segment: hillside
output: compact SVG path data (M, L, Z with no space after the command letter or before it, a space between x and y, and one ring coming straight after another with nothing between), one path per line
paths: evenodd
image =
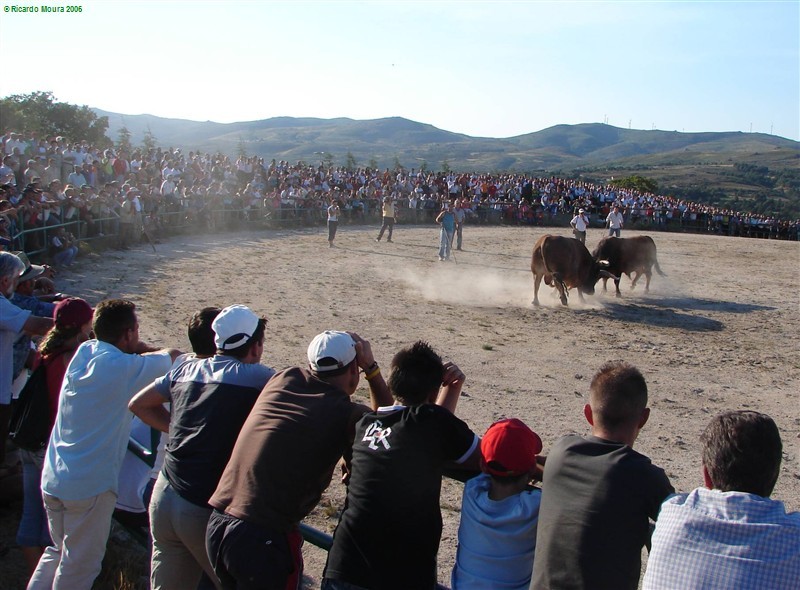
M131 132L133 144L139 144L148 129L160 145L235 155L242 151L269 159L314 162L325 160L344 166L349 152L360 166L420 168L494 172L508 171L563 175L599 182L635 174L655 180L663 192L751 211L800 218L800 142L760 133L724 132L684 133L673 131L624 129L602 124L559 125L533 133L507 138L484 138L467 136L398 117L373 120L298 118L283 117L227 124L161 118L150 115L122 115L94 109L98 115L109 117L108 136L115 140L122 125Z

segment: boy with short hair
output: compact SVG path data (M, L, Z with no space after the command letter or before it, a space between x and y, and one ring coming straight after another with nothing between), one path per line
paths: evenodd
M388 386L396 402L364 415L358 423L352 450L352 466L346 503L336 529L323 576L323 590L407 590L411 588L436 588L437 556L442 530L440 502L441 480L445 465L477 470L479 463L479 439L466 424L453 414L466 377L454 363L446 362L425 342L419 341L395 354Z
M541 490L528 486L539 470L537 455L542 451L542 442L539 436L520 420L513 418L501 420L491 425L481 440L481 475L467 481L464 488L456 560L451 579L452 590L462 590L470 588L499 588L521 590L528 588L533 564Z
M558 440L548 455L545 469L531 589L590 588L594 590L633 590L637 589L641 568L641 550L649 540L649 519L656 519L661 504L674 490L663 470L653 465L649 458L633 450L632 446L649 417L647 385L640 371L626 362L607 362L593 377L590 387L589 403L584 406L584 414L592 429L591 436L568 435Z

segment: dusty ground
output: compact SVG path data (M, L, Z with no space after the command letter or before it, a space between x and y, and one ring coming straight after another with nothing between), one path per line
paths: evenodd
M371 341L378 360L386 367L396 349L423 338L465 371L468 380L457 413L479 433L500 416L519 416L543 437L546 450L557 437L568 432L587 433L582 408L591 375L604 361L625 358L642 369L650 387L652 416L635 447L665 468L677 490L689 490L701 484L697 437L711 416L726 409L753 408L770 414L780 426L784 443L784 462L775 495L792 510L800 510L800 465L799 461L800 323L800 243L655 233L659 261L668 278L655 276L648 295L641 284L632 293L624 277L622 300L599 292L582 306L574 295L564 309L543 285L542 308L533 308L529 258L533 242L546 231L539 228L466 227L463 252L457 252L457 262L437 262L438 232L434 227L397 227L393 243L375 243L376 228L341 227L336 248L329 250L323 230L254 232L175 237L154 251L144 246L125 254L106 253L101 260L81 262L79 268L60 277L59 289L95 302L107 297L128 297L138 304L142 339L158 345L188 348L185 325L192 312L206 305L246 304L269 318L264 363L279 368L304 362L306 345L322 329L352 329ZM443 486L442 503L445 526L439 560L440 581L447 581L455 550L461 484L449 481ZM308 522L331 533L344 497L344 487L335 481ZM306 552L308 584L316 585L326 554L310 546ZM590 230L587 245L591 251L602 236L600 230ZM564 229L549 229L553 233L568 235Z

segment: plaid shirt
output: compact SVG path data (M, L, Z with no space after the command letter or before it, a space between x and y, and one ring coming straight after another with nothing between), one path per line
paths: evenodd
M690 493L671 496L663 503L654 532L651 551L643 584L643 590L693 590L766 589L775 590L800 588L800 512L786 513L782 502L742 492L723 492L699 488Z

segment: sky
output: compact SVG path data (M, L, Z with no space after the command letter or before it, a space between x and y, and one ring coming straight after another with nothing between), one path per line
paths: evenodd
M399 116L454 132L481 137L511 137L562 124L604 122L618 127L692 132L715 131L763 132L800 141L800 2L682 2L406 1L402 2L278 1L68 1L81 12L43 13L40 6L69 6L59 0L18 1L0 11L0 53L5 73L0 78L0 96L50 90L57 100L130 115L145 114L201 121L233 122L265 119L278 116L367 119ZM40 13L11 12L18 6L39 6Z

